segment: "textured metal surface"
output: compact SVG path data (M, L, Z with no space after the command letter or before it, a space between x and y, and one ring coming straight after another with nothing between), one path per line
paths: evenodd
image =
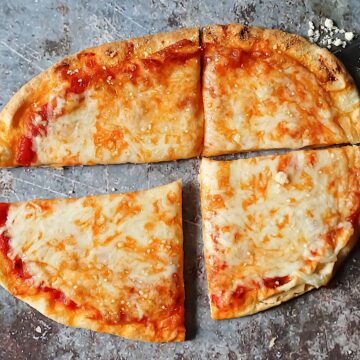
M216 322L210 319L203 262L197 177L199 160L190 160L162 164L83 167L60 169L17 169L0 172L0 201L8 201L73 196L110 192L136 190L167 183L181 177L184 183L184 213L186 304L188 341L180 344L146 344L124 340L118 337L65 327L52 322L0 289L0 359L179 359L359 359L360 295L360 254L359 247L353 252L330 287L318 290L263 313L240 319ZM105 42L169 30L184 26L200 26L211 23L243 22L268 27L277 27L305 35L309 18L317 21L324 16L334 19L338 25L354 31L360 32L360 2L356 0L313 1L305 0L203 1L189 0L175 1L131 1L113 2L65 0L61 1L0 0L0 106L2 107L19 87L37 73L68 53ZM269 345L275 337L274 347Z

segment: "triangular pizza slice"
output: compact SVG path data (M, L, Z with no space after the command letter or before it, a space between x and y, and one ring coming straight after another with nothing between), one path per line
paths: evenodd
M230 318L251 314L279 304L312 289L327 284L337 266L354 245L359 227L360 195L360 149L354 145L340 148L293 152L288 154L229 161L202 160L201 171L201 201L206 264L212 317L216 319Z
M131 339L161 342L184 340L184 306L181 185L180 181L142 192L82 197L78 199L37 200L14 203L0 203L0 284L13 295L29 304L48 317L66 325L115 334Z
M241 25L212 25L204 28L202 36L204 51L203 93L205 125L204 156L210 156L252 150L283 148L297 148L346 143L358 143L360 139L360 101L358 92L351 78L339 60L328 51L308 42L302 37L277 30L255 28Z
M128 162L137 163L166 161L197 156L201 153L203 138L203 117L200 84L200 54L198 29L184 29L176 32L159 34L120 42L116 42L85 50L66 58L33 79L16 93L0 114L0 167L49 165L58 166L124 163Z

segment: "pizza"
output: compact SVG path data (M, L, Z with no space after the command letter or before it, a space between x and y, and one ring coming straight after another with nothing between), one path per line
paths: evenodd
M228 161L202 160L200 178L203 234L211 312L213 319L233 318L255 313L277 305L310 290L327 284L339 264L352 248L358 235L360 206L360 149L354 145L340 148L293 152L288 154Z
M199 29L185 29L170 33L165 33L119 42L111 43L85 50L66 58L34 78L17 92L0 114L0 167L25 166L52 166L106 164L133 162L138 163L166 161L198 156L201 152L203 139L203 116L201 96Z
M308 42L302 37L277 30L263 29L241 25L211 25L204 28L202 38L204 50L203 93L205 128L203 156L209 156L263 149L316 147L335 144L360 142L360 101L358 92L351 78L339 60L328 51Z
M181 192L181 181L141 192L93 196L74 199L37 200L13 203L0 203L0 284L12 294L50 318L66 325L119 335L131 339L160 342L184 341L184 301Z

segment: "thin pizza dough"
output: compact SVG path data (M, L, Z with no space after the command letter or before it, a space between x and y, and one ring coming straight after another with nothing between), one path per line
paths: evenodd
M345 143L358 143L360 139L360 102L358 92L351 78L339 60L328 51L310 43L301 37L277 30L263 29L238 25L212 25L204 28L203 35L204 58L203 91L205 126L205 134L203 155L210 156L252 150L283 148L297 148Z
M358 233L360 204L360 149L356 147L347 147L313 151L301 151L283 155L226 161L202 160L200 179L201 183L201 202L203 222L203 233L211 312L213 319L223 319L247 315L272 307L312 289L326 284L330 279L337 265L348 253L353 246Z
M111 43L83 51L65 59L39 75L18 91L0 114L0 167L51 165L55 166L153 162L166 161L198 156L201 152L203 139L203 116L200 83L200 54L198 29L185 29L170 33L165 33L119 42Z
M29 304L48 317L66 325L115 334L131 339L160 342L183 341L185 336L184 321L184 302L181 191L181 181L142 192L83 197L79 199L38 200L8 204L0 203L0 284L13 295Z

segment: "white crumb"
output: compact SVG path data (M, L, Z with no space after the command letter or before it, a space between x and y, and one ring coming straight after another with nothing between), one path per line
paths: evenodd
M338 28L332 19L327 18L323 21L319 21L317 27L313 21L308 21L308 30L307 32L310 42L315 43L318 45L331 49L333 46L338 47L342 47L344 48L354 39L355 35L353 32Z
M42 330L40 326L37 326L35 329L36 332L40 334L42 333Z
M116 191L116 188L114 187L110 189L112 190L110 191Z
M274 180L281 185L283 185L289 183L288 175L284 172L282 171L280 171L276 173L274 177Z
M325 27L329 29L332 29L334 25L333 20L328 18L326 18L324 24Z
M340 46L342 44L342 40L338 38L337 39L336 38L334 42L333 40L333 45L338 46Z
M270 349L273 348L277 339L277 337L273 337L270 341L269 343L269 347Z
M353 32L346 32L344 36L346 41L350 41L353 40L354 36Z

